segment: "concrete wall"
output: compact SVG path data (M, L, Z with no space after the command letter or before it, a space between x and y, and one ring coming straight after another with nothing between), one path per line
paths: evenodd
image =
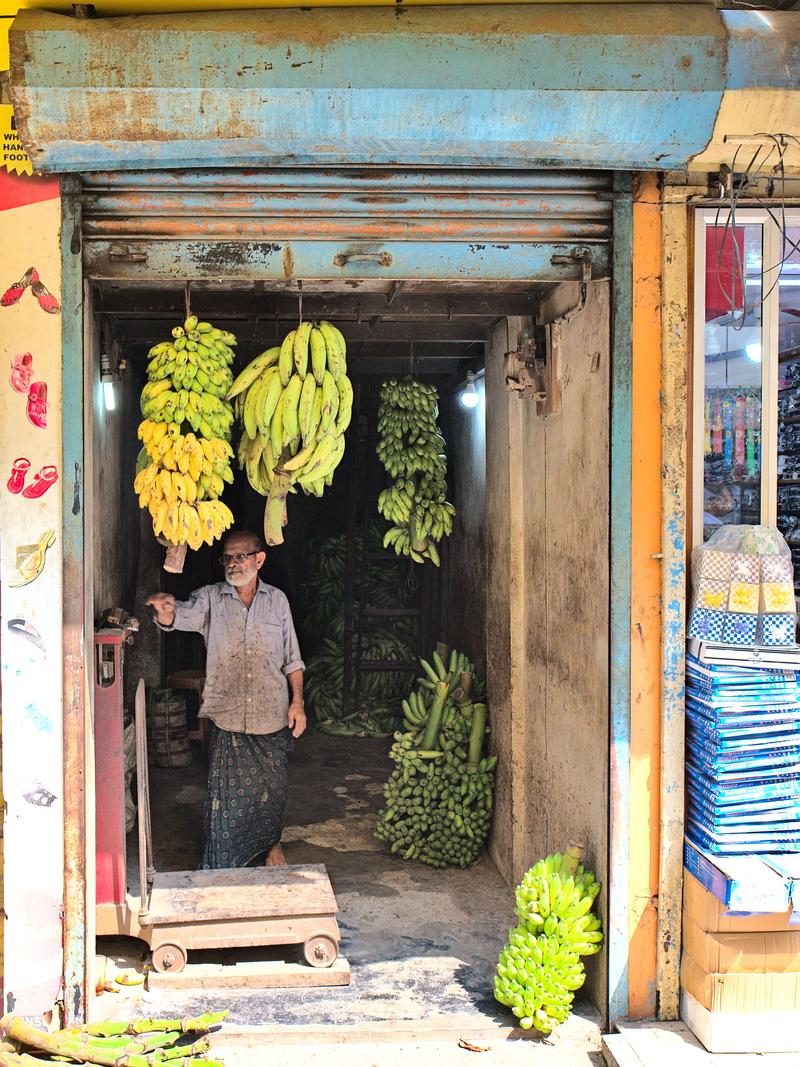
M608 283L593 283L585 310L563 327L562 412L538 417L533 403L505 391L502 355L513 347L524 320L512 319L497 326L486 355L487 455L486 527L488 564L486 617L489 699L499 762L496 813L491 844L492 856L507 881L515 883L534 860L575 840L584 844L586 862L605 886L607 879L607 820L608 816L609 406L610 311ZM565 285L556 289L539 312L542 321L550 321L577 300L577 286ZM600 1007L606 1003L605 961L603 952L589 962L587 992Z
M447 579L448 626L447 641L464 652L484 671L485 667L486 529L486 468L485 389L483 380L475 383L482 402L474 409L467 409L460 404L458 394L453 396L448 419L449 498L456 506L453 532L447 543L448 558Z

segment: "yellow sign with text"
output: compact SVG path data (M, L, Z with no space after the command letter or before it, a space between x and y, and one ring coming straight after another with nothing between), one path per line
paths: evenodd
M32 174L32 165L20 142L14 119L12 105L0 104L0 169L5 170L18 174Z

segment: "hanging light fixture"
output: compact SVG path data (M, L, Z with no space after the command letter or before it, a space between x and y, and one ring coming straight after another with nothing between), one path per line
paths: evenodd
M119 378L119 370L115 371L112 367L111 357L105 353L101 353L101 380L104 404L106 412L110 412L116 410L115 383Z
M475 374L470 370L467 375L467 381L464 389L460 396L461 404L468 409L472 409L478 406L480 402L480 396L475 385Z

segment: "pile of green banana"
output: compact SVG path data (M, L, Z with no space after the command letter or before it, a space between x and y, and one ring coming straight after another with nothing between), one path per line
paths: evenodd
M141 410L144 417L137 431L143 447L138 456L134 485L141 507L151 511L154 533L172 544L187 543L192 550L220 538L233 522L233 514L219 498L226 482L232 482L230 435L234 409L223 399L233 379L230 369L236 342L234 335L192 315L172 330L172 339L150 348L146 382L141 395Z
M346 709L343 703L344 659L344 610L347 533L310 539L304 547L300 623L304 650L308 647L305 695L320 731L346 736L389 737L400 723L400 701L407 687L407 673L389 670L362 671L360 683L358 708ZM368 563L357 584L357 592L370 607L390 609L405 606L407 598L404 586L403 564L392 557L373 559L381 547L382 531L377 521L368 526L366 540ZM361 659L376 661L412 661L415 655L417 621L412 617L400 617L390 625L365 619L361 642ZM355 680L355 660L358 654L358 637L355 633L352 644L353 664L351 676ZM358 618L359 603L353 605L354 619Z
M445 441L437 426L438 396L435 387L409 379L391 380L382 385L378 422L379 442L376 454L395 483L378 496L378 510L392 525L385 535L384 546L421 564L426 558L438 566L440 561L436 543L451 533L455 508L447 501Z
M494 997L502 1004L510 1008L523 1029L535 1028L546 1034L569 1016L575 993L585 982L585 972L580 957L599 952L602 940L601 921L590 911L600 888L593 874L580 865L581 849L572 845L565 853L557 853L537 862L526 874L516 890L516 914L520 922L509 934L509 941L500 954L494 985Z
M386 805L379 815L375 836L390 845L392 852L440 868L448 866L466 867L476 859L489 831L494 797L494 773L498 757L484 754L489 732L486 720L486 705L478 699L481 688L475 677L474 667L464 654L439 645L431 663L420 661L426 676L417 679L418 688L402 703L406 732L397 732L389 757L397 764L384 789Z
M343 706L344 668L343 641L343 618L334 618L334 628L338 621L342 637L325 637L320 651L308 658L305 682L306 699L315 717L315 725L323 732L335 735L379 738L390 737L399 723L401 696L407 684L408 674L388 669L361 671L358 707L350 711ZM363 661L388 662L407 662L414 657L414 645L398 633L396 625L377 627L362 636L361 657ZM351 679L355 680L356 641L354 640Z
M353 387L346 373L346 344L340 331L330 323L303 321L285 337L281 345L266 350L241 371L228 390L228 399L235 399L236 413L243 426L237 457L252 487L267 498L264 521L265 539L269 546L283 543L282 528L287 522L286 496L298 486L308 495L322 496L345 452L344 434L352 415Z

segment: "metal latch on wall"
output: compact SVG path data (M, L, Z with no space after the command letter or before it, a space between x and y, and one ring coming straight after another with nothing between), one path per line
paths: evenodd
M562 327L585 308L592 271L591 253L587 250L575 251L570 254L551 257L552 264L560 266L580 264L581 270L579 300L573 307L551 322L525 327L518 336L516 350L506 353L505 378L507 389L525 399L535 399L537 415L560 414L562 401Z
M132 263L142 263L146 262L147 256L145 252L134 252L125 245L110 245L108 252L108 258L114 260L121 260Z

